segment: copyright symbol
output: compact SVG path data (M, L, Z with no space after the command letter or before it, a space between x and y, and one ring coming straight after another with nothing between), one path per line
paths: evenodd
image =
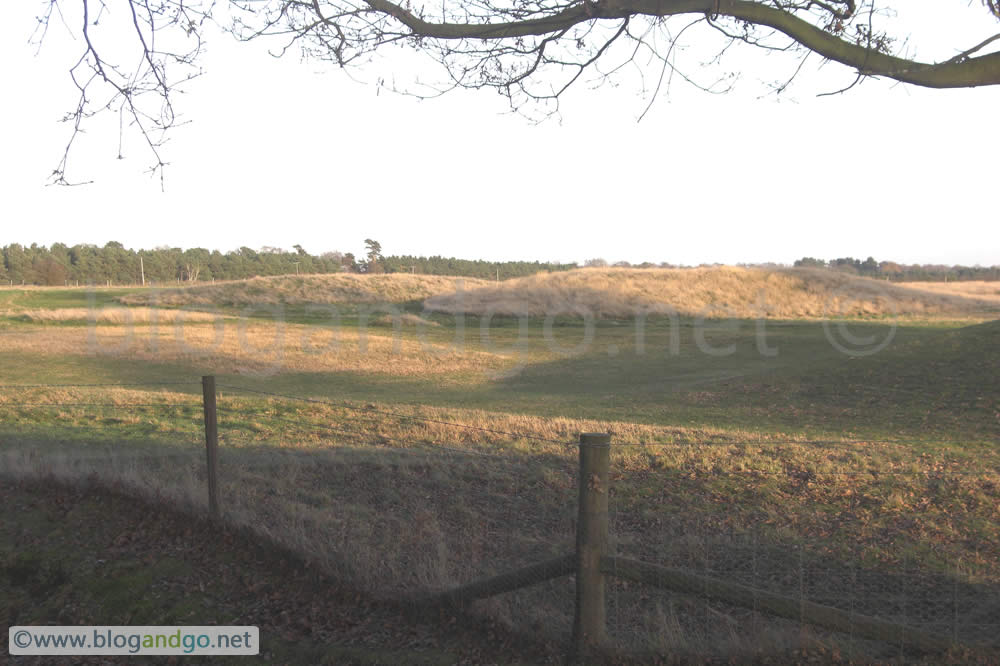
M15 633L13 637L13 642L16 647L24 649L31 646L31 635L29 631L21 630Z
M824 304L823 323L824 334L833 347L845 355L856 357L870 356L880 351L890 344L896 333L898 312L896 304L883 287L873 280L871 285L865 283L868 293L862 293L857 289L851 289L846 286L832 292ZM831 321L831 317L842 318L867 313L871 314L886 313L891 317L889 329L866 335L861 335L851 332L846 321Z

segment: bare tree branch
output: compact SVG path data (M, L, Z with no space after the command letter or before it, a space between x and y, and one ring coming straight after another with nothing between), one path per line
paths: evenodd
M775 53L797 51L795 73L775 90L781 93L801 72L810 53L853 69L857 78L845 91L867 77L883 77L932 89L1000 85L1000 52L987 50L1000 41L1000 32L949 52L958 54L938 62L923 62L898 55L895 45L905 43L905 35L890 35L882 25L885 13L905 0L520 0L221 0L232 19L223 29L242 40L280 38L279 56L296 45L305 57L327 61L341 68L362 67L375 55L402 46L429 56L443 68L442 85L412 84L398 86L399 91L423 97L435 96L456 88L492 88L505 96L512 110L539 108L543 117L558 112L560 97L583 80L596 85L626 72L625 65L634 65L645 92L646 68L657 74L650 105L675 75L709 93L729 90L736 73L726 71L711 84L699 83L691 71L717 69L730 49L760 49ZM52 19L71 7L80 11L83 52L69 73L80 94L77 105L64 119L72 125L66 151L53 174L53 182L68 184L67 163L75 140L95 113L120 112L120 144L127 132L139 133L152 160L149 172L162 178L166 163L160 154L166 132L181 124L173 100L183 84L200 74L203 25L214 22L215 0L44 0L35 39L41 45ZM678 63L681 36L697 46L696 52L716 55L692 65ZM107 45L124 43L133 44L137 65L131 67ZM981 0L991 26L1000 18L1000 0ZM123 4L128 8L127 27L104 28ZM671 33L671 20L685 15L684 29Z

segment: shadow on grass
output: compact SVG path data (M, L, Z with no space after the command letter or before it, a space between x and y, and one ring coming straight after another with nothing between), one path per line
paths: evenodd
M549 346L541 323L533 320L528 329L528 343L521 365L516 351L517 327L500 320L491 330L495 347L512 357L506 371L470 371L430 377L354 372L284 372L219 376L219 382L291 394L332 399L430 405L523 413L547 417L589 418L656 424L835 433L846 429L884 438L900 433L982 438L997 429L993 411L1000 393L996 323L949 331L923 325L900 326L890 346L870 357L847 357L830 345L819 322L769 322L764 348L778 350L775 356L762 355L753 321L712 324L703 341L714 350L733 345L733 352L717 356L699 349L690 320L679 323L677 353L672 353L670 322L651 321L639 345L633 322L600 322L584 353L565 356L557 352L574 349L586 335L580 322L557 322ZM7 383L82 383L192 380L192 386L180 390L198 393L197 380L211 364L199 367L196 359L164 363L104 356L60 356L57 362L43 355L0 353ZM854 336L885 338L891 326L879 323L851 323ZM470 350L481 350L478 325L470 320L467 333ZM453 333L445 326L430 332L434 342L448 344ZM406 328L404 339L416 335Z
M405 605L374 601L361 590L318 573L302 555L247 529L221 526L196 513L179 511L163 502L140 498L117 485L97 480L58 483L14 482L0 477L0 495L5 505L19 508L0 524L0 618L6 625L83 624L110 625L252 625L260 627L260 659L280 663L340 664L431 664L484 663L523 664L556 662L543 645L533 644L489 624L469 618L415 617ZM246 663L246 657L188 657L191 663Z
M500 455L480 455L443 449L360 446L341 441L338 446L286 448L262 445L220 449L220 497L225 521L285 548L339 581L383 600L399 603L573 551L578 478L574 452L540 453L512 450ZM1000 623L1000 587L992 577L974 578L967 569L930 573L916 562L867 566L826 552L829 543L782 537L774 529L735 533L714 507L718 489L708 478L686 480L684 494L693 499L682 512L644 511L641 503L614 500L612 543L619 554L751 586L953 636L962 643L993 646ZM782 651L833 644L866 658L908 651L906 645L868 644L853 637L812 630L804 645L800 624L686 594L665 594L615 582L609 618L622 650L644 650L653 646L665 652L752 654L763 649ZM205 513L204 460L196 446L182 453L142 446L142 453L118 460L68 455L64 441L34 437L30 455L5 468L6 474L113 485L151 500L197 514ZM573 615L573 580L562 579L478 603L472 610L533 639L566 644ZM42 585L53 573L40 568L36 577Z

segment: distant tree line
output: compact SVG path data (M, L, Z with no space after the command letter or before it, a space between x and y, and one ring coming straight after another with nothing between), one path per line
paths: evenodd
M437 256L425 257L402 255L381 258L381 269L388 273L419 273L432 275L455 276L488 279L506 279L530 275L545 271L559 271L577 268L576 263L564 264L560 263L516 261L494 262L482 260L469 260Z
M144 278L147 284L224 280L293 273L328 273L348 270L347 265L354 265L353 256L333 252L317 256L311 255L299 246L292 251L266 247L256 250L245 247L225 253L199 248L188 249L161 247L151 250L126 249L121 243L113 241L102 246L82 244L72 246L56 243L50 246L10 244L3 247L0 265L0 281L15 284L48 285L81 284L139 284Z
M67 284L138 284L144 279L147 284L243 279L252 277L290 274L367 273L412 273L503 280L548 271L561 271L577 268L575 263L513 261L497 262L430 256L382 256L379 242L366 238L367 255L357 258L352 253L328 252L313 256L298 244L290 251L269 246L256 250L246 247L224 253L200 248L188 249L161 247L150 250L127 249L119 242L111 241L102 246L81 243L72 247L57 242L51 246L9 244L1 248L0 283L55 286ZM805 257L795 262L795 266L824 268L895 281L1000 280L1000 266L984 267L902 264L868 258L864 261L850 257L827 260ZM674 268L673 264L648 262L633 264L622 261L611 264L600 258L587 260L583 265L593 267L613 266L645 268L659 267Z
M1000 266L983 267L979 266L972 267L956 265L952 266L929 264L902 264L891 261L877 261L872 256L863 261L852 257L839 258L827 261L810 257L805 257L794 262L794 266L823 268L842 271L863 276L883 278L893 281L944 281L948 280L963 281L971 280L992 281L1000 280Z
M620 267L623 268L680 268L681 266L665 262L657 263L648 261L633 264L627 261L617 261L612 263L602 258L593 258L584 261L583 266L590 268Z
M496 278L498 270L501 280L540 272L576 268L575 264L528 262L492 262L439 257L393 256L383 257L378 241L366 239L367 256L356 258L352 253L328 252L318 255L309 254L300 244L290 251L270 246L256 250L246 247L224 253L217 250L160 247L150 250L127 249L119 242L111 241L102 246L83 244L70 246L57 242L51 246L10 244L2 247L0 266L0 284L26 285L105 284L128 285L141 283L156 284L242 279L254 277L291 274L368 273L416 273L485 278Z

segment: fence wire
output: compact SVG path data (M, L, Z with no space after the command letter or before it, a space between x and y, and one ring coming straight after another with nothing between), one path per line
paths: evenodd
M821 660L845 659L907 663L928 653L924 643L938 637L946 644L967 648L987 662L1000 657L1000 572L994 562L958 541L934 554L936 543L920 549L920 531L907 535L891 529L870 529L862 518L827 536L811 535L807 524L785 526L749 514L746 507L712 504L718 500L710 487L680 491L704 501L678 506L664 500L651 484L636 493L620 460L613 459L612 477L625 480L611 486L609 510L613 550L620 556L657 565L665 570L660 580L667 590L608 576L608 629L615 647L637 656L668 653L685 659L713 658L732 663L749 662L762 655L810 654ZM833 631L809 611L814 603L843 613L855 622ZM755 594L785 597L793 613L778 616L757 602ZM847 521L860 509L857 494L847 507L832 510L819 524ZM745 587L751 599L721 598L713 581ZM899 626L875 638L867 625L875 621ZM714 474L709 480L724 488L738 472ZM693 587L677 586L670 571L686 576Z
M540 437L525 433L518 433L474 426L452 422L381 410L374 407L368 408L362 408L345 403L264 391L230 385L220 384L219 387L239 391L306 403L320 404L355 411L361 411L395 418L447 426L462 429L542 442L564 445L573 445L576 443Z
M67 384L14 384L0 385L0 389L11 390L18 389L41 388L47 389L56 388L106 388L129 387L148 387L171 386L188 386L201 385L201 380L187 380L183 381L168 381L125 383L89 383Z
M727 468L725 456L701 460L698 451L747 443L762 446L926 445L930 442L776 438L752 434L723 441L612 442L610 511L612 553L696 577L704 589L667 590L607 576L607 626L614 650L633 655L667 654L742 660L759 654L786 655L801 649L860 660L906 660L916 652L910 629L995 655L1000 628L1000 576L988 530L964 532L973 521L989 523L988 507L946 503L962 501L951 479L969 483L982 476L980 503L996 495L989 476L997 469L945 460L910 461L917 469L888 469L885 461L856 461L858 469L832 470L794 464L776 470ZM394 410L220 384L216 387L239 394L219 399L219 467L223 515L229 520L249 526L316 559L328 573L348 579L376 595L408 599L438 593L574 553L579 472L575 460L576 442L413 415ZM63 465L69 473L95 472L133 481L187 506L205 508L204 427L200 414L177 418L185 410L200 410L201 402L46 400L44 389L196 386L200 381L123 384L4 385L0 390L33 392L19 402L0 402L0 437L10 441L24 422L5 420L10 411L59 408L82 415L64 426L82 434L48 459L43 451L23 451L22 465ZM540 640L567 642L573 622L574 577L562 576L478 602L473 609ZM900 486L876 496L882 477L915 484L951 513L953 534L925 532L945 523L905 507L895 509L894 523L879 522ZM905 628L898 635L874 639L859 629L829 630L807 615L811 603L838 610L859 621L869 617ZM755 601L737 605L713 593L712 581L743 586L757 595L780 595L802 612L779 617ZM128 423L102 423L100 437L87 429L86 419L106 410L132 410ZM453 430L456 438L432 441L399 428L406 423ZM693 455L661 464L636 458L671 448ZM506 450L504 445L518 441L559 445L542 451ZM462 447L460 432L489 436L479 450ZM827 514L809 518L816 485ZM294 405L330 408L333 412L311 412ZM849 492L849 501L834 500L836 492ZM831 528L826 536L814 533L817 525Z

